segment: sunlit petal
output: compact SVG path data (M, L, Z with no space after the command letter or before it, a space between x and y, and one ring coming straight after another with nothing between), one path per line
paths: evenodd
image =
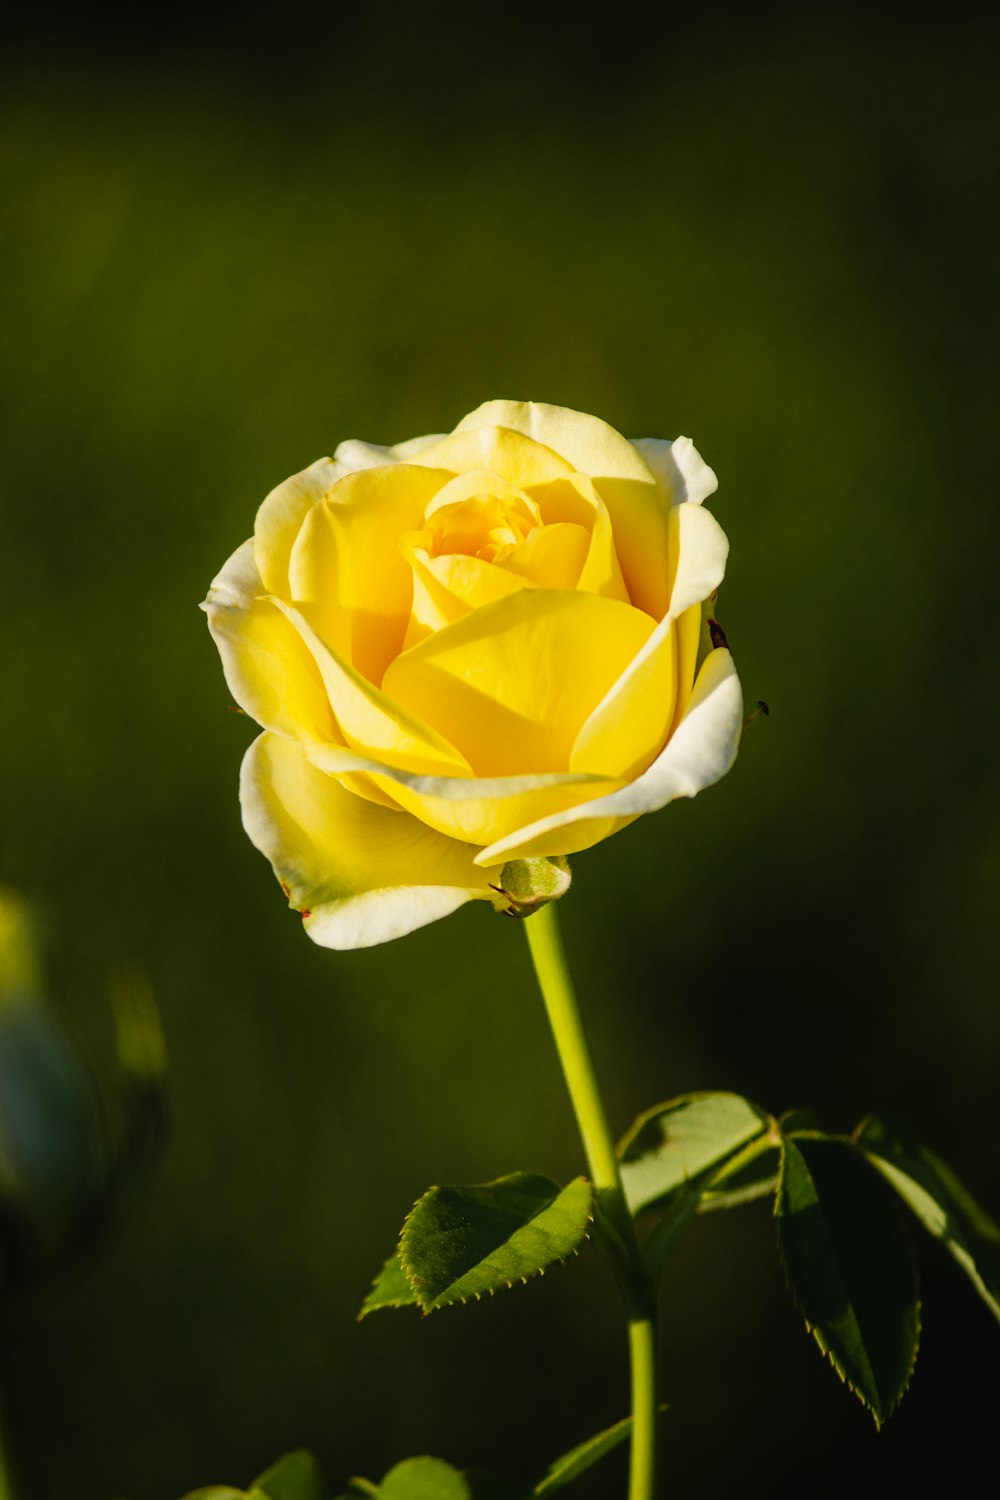
M436 833L407 813L384 808L355 796L311 764L299 747L283 737L264 733L249 747L240 776L244 827L253 843L270 861L294 908L302 911L306 931L319 945L342 949L364 947L391 940L446 915L469 900L492 899L488 873L474 865L472 847Z

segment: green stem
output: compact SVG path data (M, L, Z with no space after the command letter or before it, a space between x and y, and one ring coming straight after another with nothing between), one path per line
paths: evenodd
M628 1308L633 1422L628 1500L655 1500L659 1417L657 1391L656 1292L643 1263L632 1216L623 1189L619 1165L579 1013L553 901L524 921L529 946L600 1209L620 1242L622 1251L615 1269Z

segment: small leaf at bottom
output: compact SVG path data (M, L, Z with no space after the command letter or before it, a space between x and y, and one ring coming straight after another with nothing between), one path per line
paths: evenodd
M472 1500L472 1489L463 1474L442 1460L424 1456L406 1460L395 1466L382 1480L378 1490L380 1500Z
M251 1493L255 1500L258 1492L270 1500L325 1500L325 1489L318 1465L312 1455L304 1450L296 1450L280 1459L255 1481L251 1487Z
M780 1248L792 1293L815 1339L843 1379L870 1410L879 1426L902 1397L915 1361L919 1330L918 1284L911 1248L890 1196L876 1172L848 1141L818 1136L801 1136L783 1141L777 1215Z

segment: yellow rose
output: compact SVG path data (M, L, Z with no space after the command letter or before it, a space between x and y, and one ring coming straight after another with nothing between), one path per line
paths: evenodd
M427 436L387 449L352 440L272 491L257 513L254 536L236 551L214 581L205 606L233 697L266 731L249 747L240 776L245 831L269 860L313 940L336 949L369 946L404 934L475 899L494 900L498 870L511 859L575 854L678 796L691 796L723 776L735 759L742 723L742 696L730 653L707 640L706 607L722 579L729 543L702 503L717 483L689 439L628 441L596 417L544 404L493 401L472 412L447 436Z

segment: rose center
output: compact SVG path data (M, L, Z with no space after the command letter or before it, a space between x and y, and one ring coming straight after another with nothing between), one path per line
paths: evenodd
M441 508L428 519L427 550L431 557L459 554L476 557L489 562L500 562L522 544L541 523L537 508L525 497L508 500L489 495L480 495Z

